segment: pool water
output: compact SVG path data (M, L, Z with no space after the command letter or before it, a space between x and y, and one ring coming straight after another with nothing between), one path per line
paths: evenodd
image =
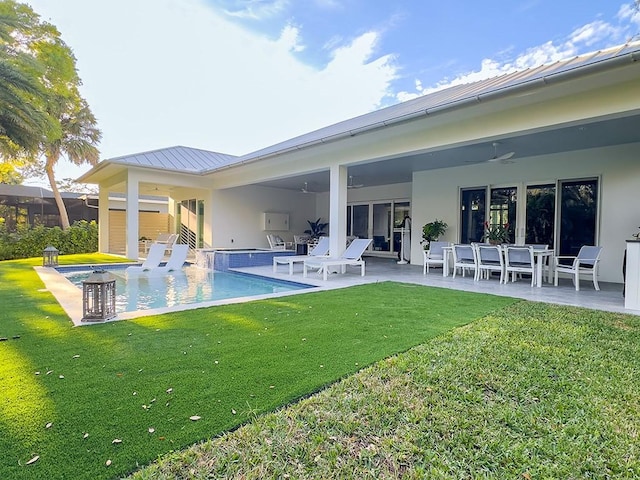
M145 272L127 273L125 269L107 269L116 278L116 312L120 313L190 304L293 291L312 287L308 285L283 281L231 271L222 272L207 270L195 267L188 267L179 272L159 273L151 273ZM59 272L81 289L82 283L90 274L92 270L74 271L61 271Z

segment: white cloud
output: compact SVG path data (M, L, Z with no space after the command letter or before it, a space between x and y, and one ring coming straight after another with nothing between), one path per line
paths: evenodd
M630 4L623 4L620 8L617 15L618 19L622 22L629 22L637 27L635 28L640 28L640 9ZM639 32L633 32L636 34Z
M618 38L621 33L621 29L615 27L609 23L598 20L576 29L569 37L569 42L576 44L583 44L587 46L591 46L608 38Z
M401 91L396 94L396 100L405 101L436 91L457 85L470 83L513 72L551 63L590 51L596 45L612 46L623 40L629 29L628 23L634 21L640 25L640 14L630 5L623 5L618 14L621 25L615 25L599 20L587 24L576 29L560 44L555 44L551 41L528 49L520 53L511 61L504 62L487 58L481 61L480 69L462 74L452 79L445 79L430 87L425 88L420 81L416 79L416 88L414 92Z
M386 95L397 72L391 56L373 57L378 34L372 32L366 33L333 49L331 59L326 66L318 68L305 64L294 54L303 47L301 30L292 26L284 26L280 38L272 40L245 30L211 9L204 0L136 0L89 1L83 0L33 0L30 5L59 28L65 40L74 50L83 82L83 93L97 117L103 133L102 157L106 158L175 145L184 145L234 154L243 154L295 136L375 109ZM74 175L61 172L60 177Z
M239 18L245 18L259 20L272 17L284 11L288 4L288 0L276 0L272 1L266 0L246 0L237 2L240 7L234 10L230 9L224 10L228 15Z

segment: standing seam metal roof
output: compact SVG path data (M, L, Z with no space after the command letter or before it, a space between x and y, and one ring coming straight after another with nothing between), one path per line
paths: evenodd
M640 42L633 42L603 50L589 53L553 63L510 73L468 84L457 85L388 107L340 122L239 157L238 161L247 162L319 143L385 126L415 117L427 115L448 110L469 102L478 101L481 97L485 97L519 87L524 88L537 86L542 82L546 83L557 77L573 73L577 76L602 64L602 68L611 68L608 61L630 57L629 63L637 61L640 53Z
M234 163L238 157L226 154L204 150L181 146L175 146L167 148L118 157L108 160L112 163L141 166L190 173L199 173L203 171L219 168L226 165Z
M250 153L243 156L237 156L180 146L173 147L108 159L112 163L142 166L189 173L210 173L235 164L255 161L278 154L327 142L415 118L446 111L465 105L477 102L485 98L500 95L515 88L526 89L535 87L569 75L579 76L590 72L598 68L613 68L628 60L631 63L637 61L640 53L640 42L633 42L600 51L589 53L553 63L510 73L471 83L454 86L334 124Z

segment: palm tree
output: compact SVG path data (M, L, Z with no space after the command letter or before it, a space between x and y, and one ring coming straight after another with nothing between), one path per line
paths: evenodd
M67 212L56 183L54 169L63 152L74 165L88 164L95 165L99 159L99 151L97 147L102 135L101 131L97 127L97 122L86 101L78 95L66 105L57 119L60 124L60 135L55 138L44 141L41 147L45 157L45 170L60 213L62 229L67 229L70 225Z
M45 132L50 126L46 113L34 107L31 98L45 96L45 92L34 73L39 71L39 67L32 57L11 47L12 38L10 32L18 23L15 18L5 15L0 15L0 137L3 147L21 148L30 151L35 150Z

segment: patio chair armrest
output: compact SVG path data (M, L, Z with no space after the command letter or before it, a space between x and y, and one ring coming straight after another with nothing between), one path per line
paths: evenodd
M594 267L599 261L600 260L599 258L595 259L591 259L583 258L581 259L577 258L575 263L578 267L582 264L589 265L590 267Z
M571 259L575 262L576 259L577 261L577 257L575 256L571 256L563 255L565 256L560 255L562 256L554 256L554 263L557 265L559 265L559 260L564 259Z

